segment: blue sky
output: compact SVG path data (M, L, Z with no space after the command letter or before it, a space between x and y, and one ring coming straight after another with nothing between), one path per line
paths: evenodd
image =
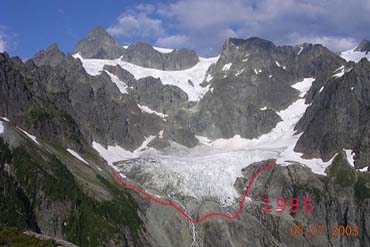
M0 50L6 50L12 55L17 55L23 58L31 58L38 50L46 48L55 41L64 52L72 51L75 44L81 39L87 35L90 30L97 26L103 26L118 40L125 45L137 41L144 41L154 45L172 48L186 47L194 49L203 56L217 55L227 37L247 38L253 36L257 36L271 40L278 44L297 44L305 42L321 43L336 51L351 48L358 42L365 38L370 39L370 0L364 0L203 0L124 1L118 0L93 1L41 0L34 1L24 0L3 0L0 4L2 11L0 18Z

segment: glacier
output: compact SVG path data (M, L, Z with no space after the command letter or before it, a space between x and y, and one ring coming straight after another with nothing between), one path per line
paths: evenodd
M187 148L176 143L171 143L171 148L162 152L147 147L153 136L146 139L140 148L131 153L116 145L104 147L94 141L93 146L99 153L122 176L144 187L148 192L178 198L190 197L200 201L207 199L215 199L223 206L231 206L240 196L233 186L237 178L242 176L242 169L254 162L269 159L276 159L279 165L288 165L295 161L304 164L316 173L325 175L325 170L332 160L324 162L320 159L303 159L301 154L293 150L301 134L295 134L294 127L309 105L305 104L304 96L311 86L314 78L307 78L291 86L300 91L300 98L284 110L278 112L283 121L279 122L271 132L254 139L245 139L237 135L229 139L217 139L212 141L205 137L197 136L201 144L193 148Z

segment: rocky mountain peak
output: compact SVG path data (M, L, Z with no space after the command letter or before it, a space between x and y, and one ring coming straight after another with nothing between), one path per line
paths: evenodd
M47 49L47 51L51 51L60 52L60 51L59 47L57 43L52 43Z
M103 27L99 26L95 28L89 33L88 37L91 38L105 38L112 39L112 38L109 34Z
M369 41L365 39L366 40L364 40L356 47L355 51L368 52L370 51L370 41Z
M55 66L59 64L64 60L65 56L63 52L61 51L56 43L52 43L47 49L48 50L42 50L35 54L35 55L32 59L37 66L46 65Z
M150 45L142 42L138 42L129 46L125 51L122 57L122 60L144 67L153 68L163 70L180 70L187 69L192 67L199 62L199 58L195 51L187 49L182 49L176 50L176 49L169 53L163 53L155 49Z
M73 53L80 53L81 56L85 58L111 59L115 59L121 56L124 51L124 49L118 42L114 40L108 32L102 27L98 27L93 29L86 38L79 41L75 48Z
M267 48L271 48L275 47L274 43L270 41L257 37L250 37L252 38L244 39L231 38L225 43L228 45L244 46L252 48L262 48L266 49Z

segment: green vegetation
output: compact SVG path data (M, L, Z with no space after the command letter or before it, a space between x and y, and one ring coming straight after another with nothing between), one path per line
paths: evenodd
M331 166L329 168L329 177L334 179L335 183L343 187L347 187L352 186L355 180L355 170L349 165L345 155L342 153L338 155L337 155L334 159Z
M0 246L15 247L56 247L58 246L54 241L50 240L40 240L35 237L31 236L29 236L14 228L5 228L1 229L0 227Z
M312 195L314 201L315 200L316 202L320 202L322 198L321 199L322 193L323 192L319 189L311 185L307 184L294 184L293 187L296 190L301 192L305 192L311 195Z
M138 237L138 232L141 226L141 222L137 215L137 209L132 200L121 190L115 187L98 174L97 179L107 186L114 196L114 200L100 202L94 201L86 197L78 198L76 202L77 210L74 211L69 220L69 224L65 228L68 240L82 246L102 246L98 243L106 242L114 236L117 240L121 237L124 227L127 226L132 230L135 237Z
M40 104L34 103L29 107L28 112L28 113L33 123L34 124L38 124L44 121L47 121L52 118L51 117L50 113L49 113L47 108L44 108L39 105Z
M357 200L362 201L366 199L370 199L370 176L366 174L359 174L356 182L354 185L354 189L355 197Z
M76 181L74 177L62 162L55 156L30 144L16 147L12 153L0 137L0 190L5 192L0 194L0 225L15 227L25 229L31 229L36 232L40 230L33 212L37 209L42 211L41 207L45 201L49 203L62 202L65 206L64 210L68 216L65 220L66 224L61 227L66 240L81 246L104 246L112 239L118 242L123 242L123 230L129 228L133 237L138 237L142 224L137 214L137 206L134 201L124 190L108 181L102 177L97 175L96 182L112 194L113 199L108 201L98 201L84 193L83 189ZM11 176L3 171L6 164L11 164Z
M80 138L81 136L77 125L72 117L64 112L58 109L51 103L37 97L30 106L27 111L25 118L27 127L31 128L44 130L45 127L51 129L56 130L63 131L63 137L66 137L76 143L80 143Z
M13 180L9 174L11 171L10 165L9 165L12 160L12 154L7 144L6 145L1 137L0 140L0 207L0 225L31 229L37 231L38 229L32 209L31 205L29 200L22 189L17 182Z

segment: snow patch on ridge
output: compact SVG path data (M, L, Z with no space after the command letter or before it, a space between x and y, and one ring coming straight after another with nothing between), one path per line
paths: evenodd
M154 155L158 152L156 150L152 148L148 148L147 145L157 136L151 135L144 140L141 146L132 152L125 149L116 144L117 145L110 145L105 148L104 146L94 141L93 140L92 146L99 154L101 157L105 159L108 163L108 165L113 166L113 162L137 158L144 154L145 153L149 152L149 153Z
M41 144L37 141L36 137L30 134L24 130L18 127L17 128L22 132L29 138L34 142L39 145Z
M347 71L345 71L345 67L343 66L340 67L334 71L334 73L332 77L335 78L339 78L343 76L345 72L349 72Z
M299 50L297 55L299 56L304 49L305 48L301 46L300 49L301 50Z
M238 76L244 72L244 68L242 69L235 74L235 76Z
M174 51L174 49L166 48L157 47L153 46L153 50L154 49L162 53L170 53Z
M113 74L108 71L105 70L105 71L111 78L112 82L116 84L122 94L126 94L128 93L127 88L128 87L126 83L122 82L117 76Z
M345 151L347 158L348 161L351 166L354 167L354 157L355 153L354 155L353 150L346 150L345 148L344 152Z
M363 58L365 58L370 61L370 53L368 52L355 51L356 47L354 48L340 53L340 56L347 61L352 61L357 63L358 62Z
M197 101L201 99L209 89L208 87L203 87L200 85L206 78L206 74L208 69L212 64L216 63L219 57L205 58L199 57L200 61L193 67L185 70L173 71L167 71L143 67L123 61L120 58L111 60L107 59L83 59L79 53L73 55L73 57L81 60L83 66L88 74L95 76L100 74L103 70L104 65L113 65L111 66L120 65L124 69L134 75L135 79L139 79L151 76L155 78L160 78L162 83L165 85L172 85L177 86L185 92L188 96L190 101ZM191 80L194 86L189 85L188 80Z
M3 123L0 119L0 133L1 135L4 131L4 128Z
M138 104L138 107L144 112L151 114L155 114L160 117L162 118L166 118L168 115L155 111L146 106Z
M88 163L85 159L80 156L80 154L71 149L67 148L67 151L73 156L79 160L86 164L88 164Z
M227 63L229 64L225 64L222 69L222 71L226 71L230 70L230 69L232 65L232 63Z

